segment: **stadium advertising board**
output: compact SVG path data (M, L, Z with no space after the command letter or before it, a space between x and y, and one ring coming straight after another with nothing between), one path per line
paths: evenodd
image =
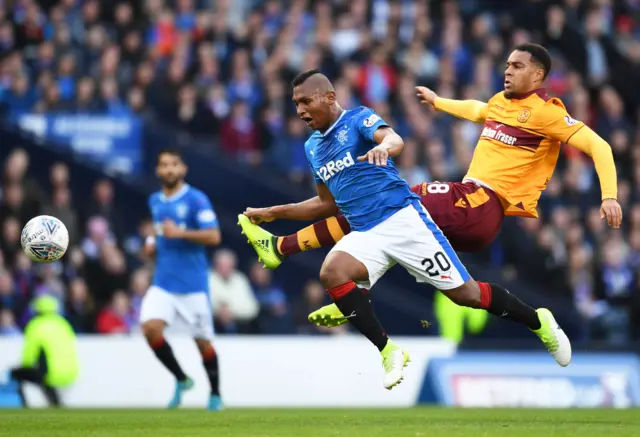
M142 144L143 123L139 117L131 115L51 114L22 114L15 116L15 122L24 130L40 138L48 140L55 146L70 149L75 153L88 158L102 165L105 170L128 174L141 171L143 155Z
M461 353L453 357L430 360L424 385L421 391L419 401L425 403L435 402L446 406L471 407L585 408L628 408L640 405L640 361L634 354L590 354L575 353L571 364L565 368L559 367L547 353Z
M384 389L382 385L383 372L379 354L367 341L355 336L324 337L288 336L235 337L221 336L216 341L221 370L221 391L226 405L230 407L397 407L412 406L416 404L429 359L436 357L448 357L455 353L455 345L444 340L432 339L398 338L399 343L411 353L412 362L405 372L406 382L390 391ZM79 381L61 394L63 401L69 407L92 408L160 408L166 406L173 392L174 382L169 374L155 358L142 337L137 336L86 336L78 338L81 364ZM195 388L185 394L183 405L187 407L205 407L209 394L208 383L195 345L191 338L168 336L176 356L184 369L196 382ZM22 343L20 337L0 337L0 375L19 361ZM0 407L18 406L14 388L0 378ZM26 396L33 406L45 405L42 396L35 387L27 387Z

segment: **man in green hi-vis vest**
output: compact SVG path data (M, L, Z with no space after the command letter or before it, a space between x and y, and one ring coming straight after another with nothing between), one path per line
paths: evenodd
M480 309L459 306L437 290L434 296L434 310L436 319L438 322L440 336L453 341L458 344L464 339L466 333L477 335L481 333L485 328L488 320L488 313Z
M23 406L27 406L24 394L23 383L28 381L41 387L49 403L53 406L60 406L60 399L57 389L67 387L76 381L79 371L79 361L75 333L69 323L63 317L58 314L59 306L58 301L50 296L42 296L35 299L31 304L35 314L25 328L21 367L16 368L11 371L11 377L19 383L20 389L20 395Z

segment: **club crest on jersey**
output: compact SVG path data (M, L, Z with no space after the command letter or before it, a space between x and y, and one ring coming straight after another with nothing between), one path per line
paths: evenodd
M347 152L344 158L330 161L323 166L318 169L317 174L322 181L326 183L331 177L346 168L353 166L355 162L351 154L351 152Z
M565 121L568 126L571 126L575 125L579 123L579 121L572 118L571 116L567 115L564 118Z
M176 207L176 212L177 216L181 219L184 219L186 216L188 212L188 207L187 205L183 203L179 203Z
M380 120L380 118L377 114L373 114L371 115L363 121L363 125L366 127L372 127L376 122Z
M336 138L341 145L344 145L348 139L348 127L344 127L343 129L339 131Z
M518 114L517 119L517 121L521 123L526 123L530 117L531 115L531 111L528 109L524 109Z

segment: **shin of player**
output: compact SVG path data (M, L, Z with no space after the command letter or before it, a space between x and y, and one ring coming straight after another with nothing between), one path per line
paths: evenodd
M501 285L477 281L471 279L458 288L441 291L451 300L458 305L485 310L498 317L506 318L525 325L541 339L558 364L564 367L570 365L572 354L572 349L569 339L556 322L551 312L545 308L535 309L522 301L516 296L512 294Z
M145 245L145 256L155 256L155 270L152 285L143 299L140 316L145 337L158 359L176 378L176 389L168 407L175 408L180 405L183 393L193 387L194 381L186 375L177 360L171 347L164 337L165 327L175 324L186 326L190 331L202 356L202 362L211 386L209 409L219 411L222 407L219 389L219 371L217 354L213 346L213 320L208 291L208 265L204 246L220 244L220 235L217 219L210 201L205 194L185 183L186 166L178 152L167 150L159 154L156 172L162 183L162 190L151 195L149 203L154 223L155 235L149 238Z

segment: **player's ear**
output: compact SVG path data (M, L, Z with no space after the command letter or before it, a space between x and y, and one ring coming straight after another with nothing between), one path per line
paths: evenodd
M336 96L335 91L328 91L325 96L325 99L328 104L332 104L336 102Z

